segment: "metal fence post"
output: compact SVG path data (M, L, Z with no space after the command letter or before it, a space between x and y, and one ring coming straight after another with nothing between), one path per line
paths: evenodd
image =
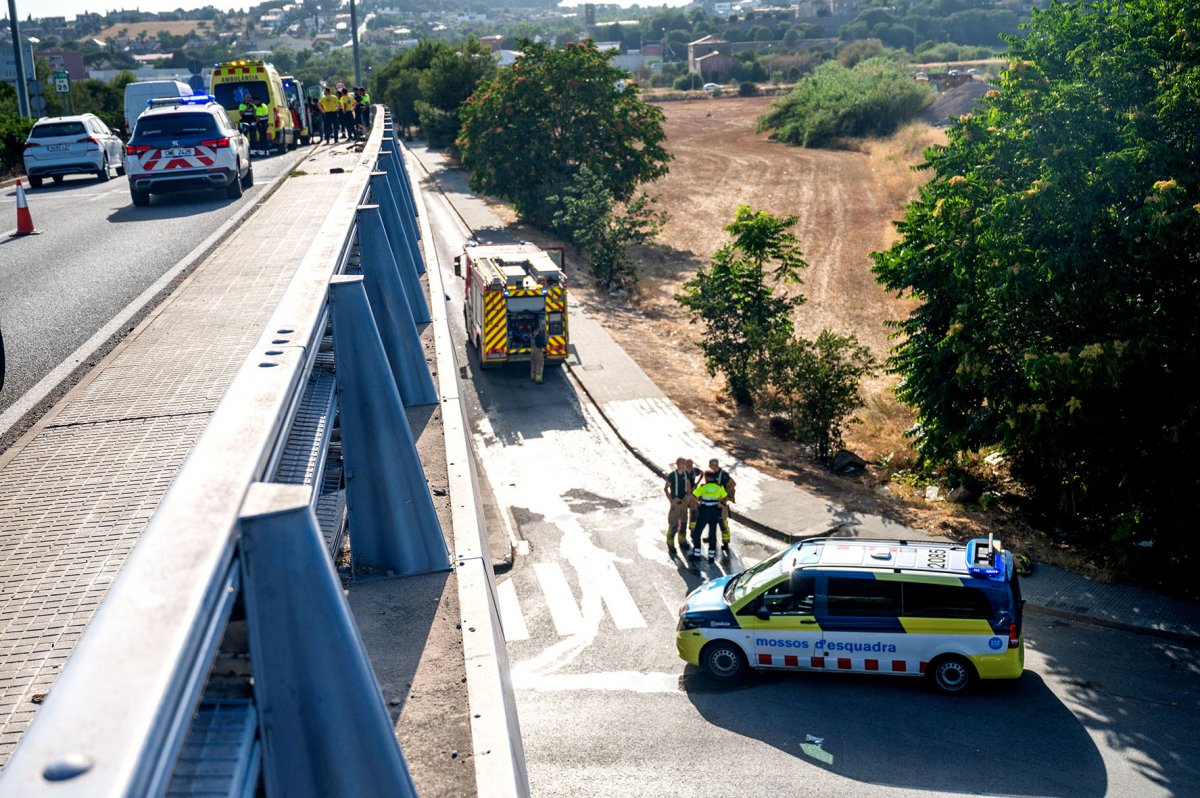
M438 399L407 294L412 290L404 285L377 205L358 206L357 222L360 256L366 289L396 383L405 406L438 404ZM412 275L416 290L421 291L419 281Z
M417 796L371 664L337 576L324 547L318 524L309 504L309 487L256 483L250 487L240 520L240 554L250 653L263 747L263 774L268 797L304 798L337 795Z
M417 228L416 219L419 215L412 192L407 170L401 150L397 147L393 149L382 149L379 155L379 168L386 169L393 181L393 188L402 204L408 208L413 227ZM419 240L420 236L418 227L415 237Z
M424 272L422 257L414 239L406 233L405 228L398 214L399 211L385 172L373 172L370 181L372 201L379 206L385 226L388 230L388 237L408 293L409 298L415 321L419 324L428 323L432 319L418 276Z
M340 404L352 557L355 568L405 575L450 569L450 558L400 396L367 299L362 276L336 276L329 283L329 299L334 331L334 348Z

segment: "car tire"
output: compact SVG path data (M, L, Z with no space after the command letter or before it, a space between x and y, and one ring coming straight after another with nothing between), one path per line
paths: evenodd
M126 175L126 169L124 159L116 166L116 174L118 177Z
M43 178L40 176L30 176L28 177L30 188L33 189L41 188L43 184Z
M252 163L248 163L246 173L241 179L241 184L244 190L254 185L254 176Z
M65 177L64 175L53 175L51 179L56 184L60 184L64 181Z
M109 163L106 155L100 169L95 173L100 182L105 182L109 180L111 175Z
M701 669L711 678L721 682L732 683L740 679L744 676L748 666L745 656L740 648L734 643L722 640L718 640L710 643L701 651L699 660Z
M929 666L925 674L931 687L936 691L944 695L961 695L970 691L978 678L971 661L957 655L946 655L935 659Z
M225 193L228 198L235 199L242 197L243 193L243 188L242 183L235 169L235 174L230 183L226 186Z
M150 204L150 192L136 189L131 189L131 198L134 206L143 207Z

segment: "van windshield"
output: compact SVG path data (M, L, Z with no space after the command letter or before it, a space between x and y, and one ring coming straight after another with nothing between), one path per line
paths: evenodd
M782 575L781 561L785 555L792 552L790 547L766 559L749 569L730 581L725 596L727 603L733 603L745 596L755 592Z
M252 94L255 100L260 103L271 100L267 83L263 81L246 81L244 82L231 82L217 83L212 86L212 94L221 105L228 110L237 110L248 94Z

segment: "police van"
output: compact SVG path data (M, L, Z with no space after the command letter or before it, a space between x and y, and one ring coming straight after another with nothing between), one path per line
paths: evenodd
M749 669L856 672L924 677L938 692L960 694L979 679L1017 679L1023 672L1022 600L1012 554L991 538L972 539L966 546L945 543L826 538L798 543L741 573L710 580L690 593L681 609L677 632L678 655L719 681L733 681Z

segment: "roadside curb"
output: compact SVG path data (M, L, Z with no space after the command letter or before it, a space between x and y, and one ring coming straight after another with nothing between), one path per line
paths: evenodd
M1025 608L1046 615L1096 626L1165 639L1195 648L1200 648L1200 635L1194 635L1149 627L1133 625L1089 615L1083 613L1055 608L1025 600Z

